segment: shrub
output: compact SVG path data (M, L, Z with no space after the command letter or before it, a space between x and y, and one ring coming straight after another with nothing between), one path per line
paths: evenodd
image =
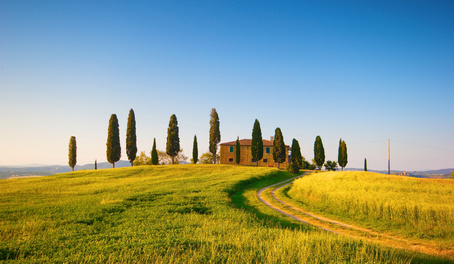
M286 168L287 171L291 173L299 173L300 169L300 168L297 164L291 163L292 164L288 164Z

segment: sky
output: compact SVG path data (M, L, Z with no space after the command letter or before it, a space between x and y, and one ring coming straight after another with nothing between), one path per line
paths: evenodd
M0 0L0 165L44 164L49 165L68 165L68 146L71 135L77 138L77 165L106 161L107 124L112 113L118 115L123 160L127 160L125 142L128 111L132 108L136 117L138 150L149 153L155 137L158 149L165 150L168 123L172 114L177 115L181 146L186 156L192 157L193 137L197 134L199 153L208 152L210 111L213 107L219 113L222 143L250 137L255 119L260 121L263 139L268 139L280 126L286 144L291 145L293 137L298 140L306 160L312 160L314 142L317 135L321 135L327 160L337 160L339 138L346 141L348 152L348 168L362 168L366 157L369 169L388 170L388 138L391 143L391 169L406 171L454 168L454 1L419 1L194 1L48 1Z

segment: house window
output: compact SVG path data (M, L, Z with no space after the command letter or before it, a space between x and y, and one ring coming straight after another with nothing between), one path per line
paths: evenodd
M233 162L233 158L229 158L229 162Z
M268 146L266 149L266 153L269 154L270 152L270 148Z
M263 162L266 163L267 163L267 159L263 159Z
M230 152L233 152L234 151L234 147L232 146L230 146Z

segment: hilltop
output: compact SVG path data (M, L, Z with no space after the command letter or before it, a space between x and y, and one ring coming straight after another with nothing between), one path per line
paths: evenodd
M71 172L71 168L67 165L47 165L43 166L37 165L33 165L29 166L25 165L26 166L0 166L0 179L7 179L11 177L20 176L46 176L53 175L61 173ZM76 171L87 170L94 170L94 163L92 164L78 165L74 166ZM115 166L119 168L124 167L129 167L131 166L129 161L119 161L115 163ZM97 163L98 169L107 169L112 168L112 164L105 162Z
M23 166L0 166L0 179L7 179L11 177L22 176L44 176L53 175L61 173L71 172L71 168L66 165L39 166L41 165L25 165ZM431 170L423 171L406 171L407 175L411 177L426 178L436 178L445 179L451 177L451 172L454 171L454 168L450 169ZM84 165L76 165L75 168L76 171L87 170L94 170L94 164L86 164ZM116 168L130 167L130 162L121 160L115 163ZM98 163L98 169L108 169L112 168L112 164L106 162ZM400 174L405 171L397 170L392 170L390 174ZM345 171L362 171L362 169L346 168ZM387 171L373 170L368 171L380 173L387 174Z
M417 171L411 171L395 170L391 170L391 174L396 175L400 175L405 172L406 174L405 176L421 178L429 178L446 179L451 177L451 172L453 172L454 168L448 168L446 169L431 170ZM367 170L370 172L374 172L383 174L387 174L389 172L386 170ZM348 168L343 170L347 171L363 171L363 169L362 169L361 169Z

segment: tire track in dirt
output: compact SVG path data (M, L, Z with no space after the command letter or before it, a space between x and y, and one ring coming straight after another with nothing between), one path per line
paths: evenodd
M422 253L447 257L454 259L454 249L441 249L433 245L424 244L420 242L412 241L397 237L381 233L368 229L348 224L321 216L304 210L295 206L276 197L276 192L283 188L284 188L293 183L294 180L305 175L301 175L263 188L257 192L257 196L260 201L270 208L280 213L304 224L314 226L322 230L339 235L342 235L359 239L364 239L370 242L377 242L395 248L410 250ZM265 196L269 189L273 189L269 192L271 200Z

